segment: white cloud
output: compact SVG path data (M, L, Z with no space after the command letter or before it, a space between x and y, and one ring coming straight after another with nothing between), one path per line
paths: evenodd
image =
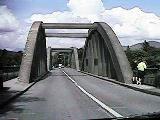
M7 7L8 6L0 6L0 30L1 34L3 32L11 32L17 30L17 29L19 25L19 24L16 18L15 17L10 11Z
M120 7L116 8L109 9L105 9L101 0L69 0L68 5L67 3L68 9L68 11L58 11L48 14L34 14L28 19L27 20L28 23L31 23L35 21L39 21L57 23L73 23L104 22L108 23L113 29L123 45L129 45L134 44L138 42L142 42L144 39L147 40L160 40L160 17L155 15L154 13L147 13L143 11L139 8L137 7L130 9L125 9ZM2 32L1 31L0 38L0 46L11 47L24 46L28 32L25 32L29 30L23 26L23 28L19 28L20 30L16 32L15 32L18 26L18 22L12 13L8 10L6 6L2 6L1 8L0 6L0 17L3 19L0 19L0 30L12 31L12 33L4 34L2 36ZM72 47L70 46L82 47L84 44L85 39L65 39L49 38L48 42L46 43L50 46L57 47ZM69 30L54 30L52 31L61 32L70 32ZM87 31L81 30L74 30L76 31L71 30L71 32L85 32ZM8 41L5 43L3 42L2 44L2 40ZM21 31L21 29L24 29L25 31ZM11 44L6 43L10 42ZM2 13L3 17L1 15Z
M160 26L160 17L159 17L152 13L146 13L144 12L140 9L136 7L132 9L129 10L125 9L118 7L120 8L114 8L110 10L107 10L101 14L103 18L103 22L104 21L110 24L119 37L127 37L125 38L131 37L129 38L133 37L133 38L135 37L139 39L143 39L144 38L149 39L160 38L160 31L158 30Z
M9 32L0 34L0 49L4 49L13 50L17 49L21 50L23 49L25 45L28 32L28 29L24 28L19 28L19 30L13 32Z
M28 22L32 22L40 20L44 22L56 22L60 23L71 22L82 22L80 23L86 22L90 22L99 21L100 18L99 14L100 14L105 11L105 9L101 0L87 0L87 3L86 0L69 0L68 4L67 5L69 9L69 11L65 11L61 12L60 11L54 12L50 14L33 14L29 20L26 21Z
M85 39L77 38L79 39L71 38L73 39L67 38L63 39L59 38L47 38L47 46L51 46L55 48L57 48L64 47L62 48L76 47L80 48L81 47L85 44Z
M48 22L98 22L105 22L109 24L113 29L119 38L122 44L125 45L129 45L139 42L137 41L143 42L141 41L145 39L148 40L160 39L160 30L159 32L160 24L160 17L159 17L152 13L147 13L143 11L139 8L137 7L130 9L125 9L120 7L116 8L113 8L109 10L104 8L103 4L101 0L88 0L86 3L86 0L69 0L68 4L66 5L69 7L69 11L59 12L54 12L51 14L41 15L43 14L35 14L31 16L30 21L43 20L41 21ZM63 42L66 43L66 41Z
M105 10L105 9L101 0L86 0L88 1L84 0L70 0L67 5L72 13L73 13L73 15L82 17L83 19L83 17L87 18L93 22L95 21L93 20L98 20L99 18L99 16L97 16Z
M29 29L25 27L27 26L21 26L20 28L19 22L9 9L8 10L7 6L0 6L0 19L1 17L0 22L0 48L3 49L13 50L17 48L23 48L25 44L27 35L26 33L28 33L25 31Z
M40 14L33 14L29 20L27 20L28 22L41 21L48 23L50 22L53 23L60 23L71 22L73 23L76 22L74 23L83 22L81 23L86 22L90 22L87 18L83 18L78 16L74 16L72 12L66 11L62 12L54 12L50 14L44 14L46 15Z

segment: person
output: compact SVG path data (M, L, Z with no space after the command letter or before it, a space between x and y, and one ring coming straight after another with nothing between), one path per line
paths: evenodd
M143 61L139 63L137 67L138 69L138 79L137 84L143 84L144 82L145 69L147 68L146 63L146 61Z
M137 60L135 60L132 64L133 71L133 75L132 82L133 84L137 84L138 75L137 66Z
M132 65L133 67L132 66L133 70L136 70L137 69L137 65L138 61L136 60L134 60Z

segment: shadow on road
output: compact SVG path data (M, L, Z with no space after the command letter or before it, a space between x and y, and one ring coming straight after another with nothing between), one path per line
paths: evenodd
M13 102L7 105L3 108L0 108L0 117L5 116L7 112L10 112L11 111L15 113L21 113L26 109L24 109L26 104L28 104L32 102L41 101L47 101L43 98L37 97L29 97L25 96L27 97L22 96L18 98L13 101L11 101Z

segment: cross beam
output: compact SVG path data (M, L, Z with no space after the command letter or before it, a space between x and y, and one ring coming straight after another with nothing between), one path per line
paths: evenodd
M88 33L46 33L46 35L45 33L46 37L53 37L66 38L87 38L88 37Z
M53 50L50 52L68 52L66 53L71 52L74 50Z
M43 23L42 26L44 29L91 29L95 28L93 24L91 23Z
M52 48L51 51L54 52L72 52L73 50L73 48Z

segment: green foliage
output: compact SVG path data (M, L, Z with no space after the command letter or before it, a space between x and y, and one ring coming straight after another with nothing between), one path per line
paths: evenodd
M14 65L19 66L20 66L22 57L22 51L17 52L7 51L5 48L4 50L0 50L0 62L1 66L16 66Z
M84 49L83 48L79 48L78 51L78 56L80 60L82 60L83 54Z
M142 43L143 51L147 52L151 52L149 51L152 50L153 46L152 48L146 40L145 40L143 44Z
M132 68L132 69L136 69L137 63L138 63L143 60L145 60L147 63L147 67L158 67L160 63L160 49L158 48L151 47L148 42L144 41L143 46L142 44L143 48L142 49L136 50L132 50L128 47L126 51L125 50L128 59Z
M135 69L137 65L136 64L147 57L147 53L145 51L139 50L127 50L126 53L127 56L132 68Z
M85 48L79 48L78 51L79 65L82 66L82 60L84 49Z
M69 65L68 61L69 55L71 53L62 52L58 52L56 53L55 53L52 59L53 59L53 66L58 67L58 64L63 64L64 66L68 66Z

